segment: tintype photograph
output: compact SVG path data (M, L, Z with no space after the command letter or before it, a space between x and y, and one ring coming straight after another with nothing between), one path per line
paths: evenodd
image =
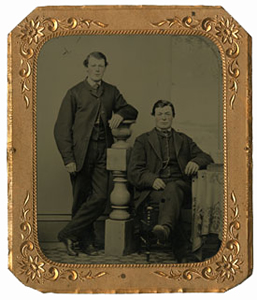
M23 283L42 291L65 292L118 292L226 291L252 274L251 139L251 38L237 22L221 7L111 7L58 7L53 12L51 7L38 8L27 17L9 34L8 162L10 268Z
M220 54L216 45L205 37L181 35L127 35L89 36L73 35L54 38L46 42L40 50L37 63L37 213L39 241L45 255L53 261L80 263L172 263L201 261L216 254L222 237L223 211L222 67Z

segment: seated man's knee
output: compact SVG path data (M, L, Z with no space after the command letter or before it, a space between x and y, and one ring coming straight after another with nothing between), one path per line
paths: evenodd
M179 195L183 195L183 191L179 185L175 182L171 182L167 183L166 187L164 191L165 191L166 194L167 192L174 195L175 194Z

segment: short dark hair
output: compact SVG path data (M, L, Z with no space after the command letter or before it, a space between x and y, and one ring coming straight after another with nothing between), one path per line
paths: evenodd
M104 54L100 52L95 51L93 52L92 52L89 54L88 55L84 61L83 63L85 67L88 67L89 59L91 56L97 59L104 59L105 65L106 67L108 64L107 59L105 55Z
M154 105L152 109L152 113L150 114L155 115L155 112L156 108L161 107L161 108L166 106L170 106L172 110L173 117L175 117L175 110L174 106L170 101L164 100L158 100Z

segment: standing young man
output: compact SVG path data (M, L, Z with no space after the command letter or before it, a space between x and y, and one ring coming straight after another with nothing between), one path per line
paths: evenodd
M107 199L108 175L106 168L106 150L113 142L113 138L110 129L117 128L122 121L126 119L137 119L137 110L127 103L117 88L112 85L107 83L102 80L108 63L105 55L100 52L91 52L84 61L87 73L86 79L69 90L63 100L55 126L54 130L54 134L57 145L63 159L66 170L70 173L73 191L73 196L72 219L63 230L62 229L57 238L65 244L68 255L77 255L72 246L74 242L79 242L83 252L89 255L97 255L97 252L93 245L94 234L93 227L94 221L102 214L105 209Z

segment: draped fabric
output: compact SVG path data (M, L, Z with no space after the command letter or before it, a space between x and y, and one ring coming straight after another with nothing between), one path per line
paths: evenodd
M193 252L197 250L201 247L202 243L202 238L209 234L217 234L220 240L222 240L223 230L223 217L224 213L223 208L224 203L223 200L223 165L213 165L208 166L207 170L202 170L198 171L198 175L193 179L192 186L192 231L191 235L192 243L192 250Z

